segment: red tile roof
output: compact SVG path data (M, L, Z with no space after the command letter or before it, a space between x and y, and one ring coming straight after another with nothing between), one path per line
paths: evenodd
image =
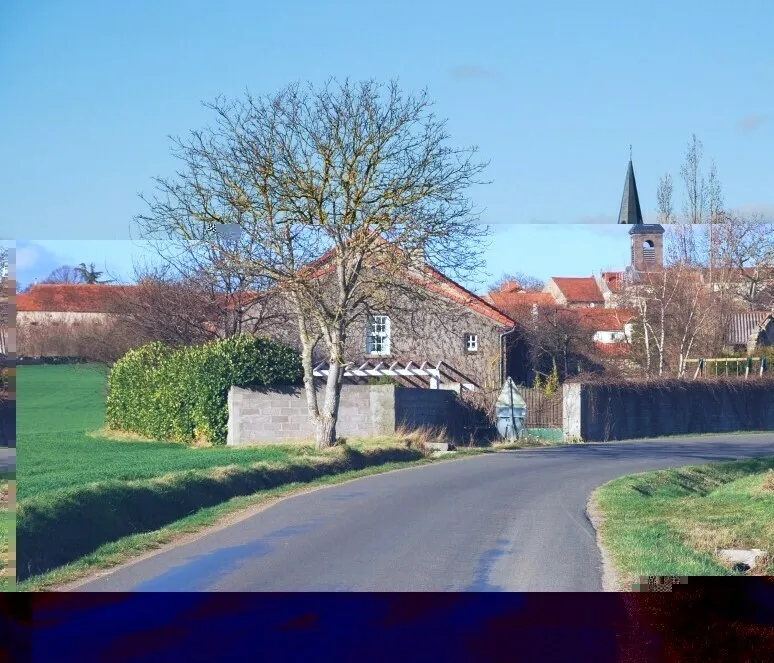
M470 310L486 317L504 326L511 327L515 325L515 321L483 298L476 295L429 265L424 264L424 273L431 279L422 279L418 275L414 277L408 271L407 276L416 282L424 285L427 289L442 295L453 301L462 304ZM328 262L334 256L334 249L329 249L319 258L310 263L306 269L310 270L312 277L320 277L332 271L336 267ZM389 245L387 240L377 236L377 240ZM398 247L393 248L397 251L401 251Z
M571 309L564 311L565 315L575 318L581 326L591 331L620 331L636 316L636 312L620 309L586 308L584 309Z
M512 327L516 324L513 319L488 302L468 290L429 265L425 265L425 272L433 279L426 285L429 289L437 292L456 302L464 305L469 309L494 321L504 326Z
M622 357L630 354L631 348L629 344L621 342L615 343L608 343L594 342L595 350L601 355L613 357Z
M623 272L602 272L601 276L604 281L611 292L615 293L619 290L623 277Z
M604 299L594 278L594 277L571 278L565 277L552 277L552 280L569 303L604 303Z
M130 286L99 284L92 285L82 284L37 284L30 287L29 292L16 295L16 303L17 311L76 312L93 312L106 313L115 311L115 306L126 288Z
M512 318L515 316L519 317L532 312L533 303L542 308L557 306L556 302L550 293L527 291L521 290L509 292L500 291L491 291L484 299L498 309Z
M100 284L96 285L78 284L38 284L31 286L28 292L16 296L17 311L76 312L116 313L121 308L121 297L133 292L139 294L145 285L141 283L137 285L114 285ZM245 292L228 294L217 294L211 304L219 307L234 306L241 301L243 308L259 300L260 294Z

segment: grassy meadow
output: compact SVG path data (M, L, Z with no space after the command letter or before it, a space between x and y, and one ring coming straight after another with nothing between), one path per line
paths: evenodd
M594 496L604 521L601 527L601 540L611 557L621 581L646 576L708 576L739 575L714 554L717 548L763 549L769 553L768 559L749 572L758 575L774 575L774 456L753 459L709 464L648 472L620 477L596 489Z

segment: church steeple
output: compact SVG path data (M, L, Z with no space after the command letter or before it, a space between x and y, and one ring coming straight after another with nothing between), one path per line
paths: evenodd
M630 155L619 217L618 224L644 224L639 200L631 155L631 145L630 148Z

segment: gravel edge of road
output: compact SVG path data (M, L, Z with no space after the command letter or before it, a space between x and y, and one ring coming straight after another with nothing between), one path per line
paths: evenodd
M600 552L602 560L602 592L617 592L621 591L623 583L621 578L613 563L612 559L608 551L603 544L601 537L601 527L604 521L604 517L597 501L595 488L589 496L586 506L586 515L595 531L597 548Z

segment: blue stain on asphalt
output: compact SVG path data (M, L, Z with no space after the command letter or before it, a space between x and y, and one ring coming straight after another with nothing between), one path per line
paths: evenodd
M263 557L273 552L272 540L293 537L308 532L320 523L314 522L304 524L288 526L270 533L261 539L245 544L216 549L208 553L192 556L180 565L134 587L132 591L143 592L199 591L204 591L216 581L235 569L240 561L250 558Z
M490 584L489 577L496 561L502 557L507 551L508 541L504 539L497 539L495 547L483 553L478 562L473 582L463 591L474 592L499 592L504 591L501 586Z
M348 492L338 492L330 494L324 496L323 499L328 500L343 501L360 497L367 493L364 491L352 491Z

